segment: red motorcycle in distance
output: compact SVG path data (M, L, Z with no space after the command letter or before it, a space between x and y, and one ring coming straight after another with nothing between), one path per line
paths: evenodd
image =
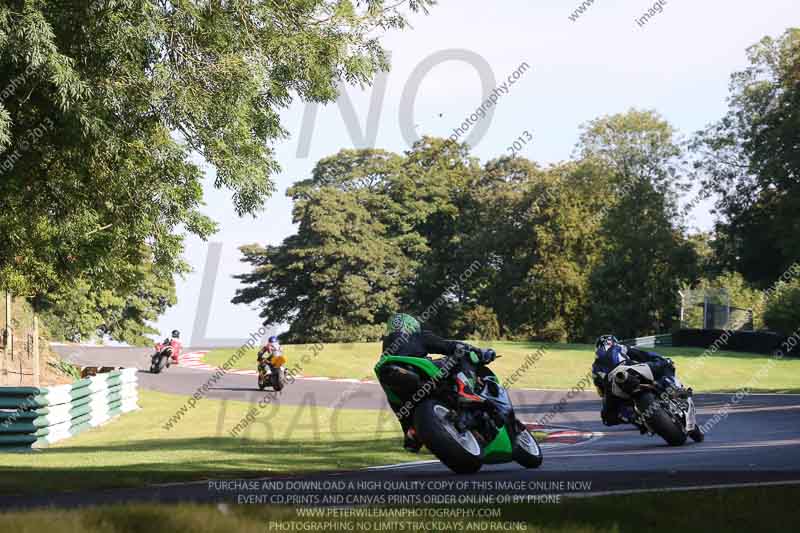
M170 367L172 363L177 363L180 355L182 346L179 340L180 334L177 330L174 330L169 338L155 345L155 352L151 357L150 373L157 374Z

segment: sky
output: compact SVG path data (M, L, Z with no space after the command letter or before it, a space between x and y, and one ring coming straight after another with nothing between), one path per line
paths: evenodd
M261 326L257 309L229 303L240 283L231 276L246 271L237 248L248 243L278 244L293 232L291 204L284 191L295 182L309 177L316 161L344 149L372 146L400 153L410 147L409 139L423 134L448 137L522 65L528 65L513 85L501 90L489 113L469 130L484 129L482 136L471 141L472 153L483 162L510 152L507 148L528 131L533 138L517 154L545 165L565 160L572 154L582 124L601 116L636 108L656 110L686 137L725 114L730 74L747 66L745 49L767 35L777 37L792 25L800 26L800 3L796 0L661 0L661 10L642 25L637 21L658 2L649 0L495 0L442 0L426 15L411 15L412 28L384 35L381 42L391 54L392 68L371 87L347 87L339 102L319 107L314 122L308 106L298 99L281 117L290 137L274 146L282 170L275 178L277 190L258 217L237 218L228 191L213 189L213 168L206 168L205 212L218 222L221 230L207 242L188 237L185 258L195 271L177 282L178 302L155 325L162 335L177 327L191 344L214 338L244 339ZM192 335L210 243L221 243L221 257L210 303L201 314L209 319L204 333ZM708 230L714 220L703 203L692 214L690 226ZM344 99L351 101L356 123L348 126L342 113ZM582 5L591 4L573 21L570 17ZM377 127L373 145L368 125L370 121Z

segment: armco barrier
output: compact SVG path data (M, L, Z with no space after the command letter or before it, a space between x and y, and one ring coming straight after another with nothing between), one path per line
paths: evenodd
M0 387L0 450L9 449L42 447L70 437L86 429L98 426L120 414L138 409L137 368L126 368L82 379L72 384L44 388L28 387Z

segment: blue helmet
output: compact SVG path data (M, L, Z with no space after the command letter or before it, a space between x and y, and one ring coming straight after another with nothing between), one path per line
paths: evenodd
M271 343L278 343L278 337L276 336L271 336L268 338L268 342Z

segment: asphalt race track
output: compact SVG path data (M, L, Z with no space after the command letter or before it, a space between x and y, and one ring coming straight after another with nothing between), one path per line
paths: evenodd
M437 461L427 461L348 472L291 478L284 477L271 479L398 481L464 480L475 481L474 491L481 492L480 481L552 481L565 480L580 481L586 484L579 494L596 494L668 488L800 482L800 395L776 395L754 394L735 399L733 394L695 394L699 423L703 424L721 409L728 409L728 415L707 434L705 442L675 448L667 446L660 438L644 436L629 426L604 427L599 420L600 403L594 391L575 394L562 410L550 419L551 424L594 433L588 441L572 445L559 444L546 446L544 464L537 470L526 470L514 464L487 466L473 476L456 476ZM140 500L177 501L230 501L236 494L210 488L207 482L147 488L31 497L6 497L0 506L70 505ZM298 379L284 390L279 399L280 404L313 404L319 407L341 407L353 409L388 409L380 386L370 383L355 383ZM145 369L149 366L148 350L134 349L66 347L56 347L62 355L83 364L126 365ZM139 373L140 386L147 389L189 396L207 381L210 372L173 366L163 374L153 376L146 371ZM516 390L512 395L519 418L531 424L553 411L566 391ZM209 391L208 398L257 402L264 393L258 390L253 376L227 374ZM365 375L374 361L365 361Z

